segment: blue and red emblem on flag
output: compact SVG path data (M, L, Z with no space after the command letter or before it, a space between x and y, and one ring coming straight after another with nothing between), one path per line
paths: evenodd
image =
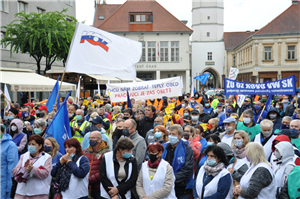
M88 32L84 31L82 34L81 38L80 43L85 43L83 42L87 41L91 44L96 46L100 46L102 48L106 51L108 52L109 48L107 45L112 42L109 39L98 33L92 32Z

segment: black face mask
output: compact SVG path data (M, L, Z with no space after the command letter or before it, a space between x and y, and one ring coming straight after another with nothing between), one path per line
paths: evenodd
M123 117L123 120L125 120L129 119L129 117Z
M190 134L188 133L184 133L183 135L184 139L189 140Z
M128 137L130 134L128 129L124 129L123 128L122 133L125 137Z
M43 118L45 115L45 113L41 112L42 113L38 113L35 115L39 118Z
M153 162L157 161L158 157L156 156L159 154L149 154L149 158L152 163L155 163Z
M122 130L124 129L116 129L116 133L120 136L122 135Z

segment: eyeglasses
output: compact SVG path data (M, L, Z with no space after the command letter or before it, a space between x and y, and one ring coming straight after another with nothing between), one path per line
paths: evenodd
M97 140L99 138L97 137L91 137L88 139L93 140Z
M183 131L186 133L190 133L192 131Z

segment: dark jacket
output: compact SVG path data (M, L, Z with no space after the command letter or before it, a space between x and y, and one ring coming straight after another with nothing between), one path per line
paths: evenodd
M99 169L103 154L109 151L109 147L107 143L108 142L102 141L104 143L101 143L97 151L93 151L92 147L90 147L84 150L84 152L85 156L89 159L90 165L91 167L89 175L89 185L91 186L91 190L94 191L100 191L100 178Z
M113 157L114 165L114 171L118 184L117 188L118 188L121 199L126 199L125 194L134 187L135 187L138 176L138 170L136 161L134 157L127 159L125 164L124 167L126 174L126 178L121 181L120 183L117 178L117 177L119 170L120 165L119 164L114 151ZM107 177L106 173L106 169L105 156L103 156L99 169L100 177L100 181L107 192L107 193L111 190L107 188L109 187L115 187ZM132 163L132 171L131 176L127 182L125 182L128 176L129 163Z
M200 114L199 119L200 122L204 123L208 123L208 121L212 118L214 118L218 116L218 113L207 114L203 112L204 113Z
M270 112L276 112L277 116L276 120L272 123L274 124L273 127L273 134L276 129L280 129L282 124L282 118L281 118L279 113L277 109L273 107L271 108L270 108L266 117L266 119L269 119L270 121Z
M139 121L138 128L137 127L138 131L139 135L141 135L144 139L145 137L147 132L151 129L153 129L154 119L155 121L156 115L153 115L153 118L144 117L143 119Z
M255 112L254 104L252 103L251 103L248 105L245 104L243 105L242 106L239 110L239 113L238 113L240 117L244 111L248 109L252 109L253 112Z

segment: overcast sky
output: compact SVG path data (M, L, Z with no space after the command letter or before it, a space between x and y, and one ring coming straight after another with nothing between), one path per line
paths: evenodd
M271 21L285 10L292 4L292 0L225 0L224 19L224 32L233 31L242 31L260 29ZM188 20L188 26L191 27L192 17L191 11L192 7L192 0L156 0L171 13L180 20ZM76 16L79 21L86 21L85 23L89 25L93 25L94 9L94 0L76 0ZM122 4L127 0L106 0L107 4Z

